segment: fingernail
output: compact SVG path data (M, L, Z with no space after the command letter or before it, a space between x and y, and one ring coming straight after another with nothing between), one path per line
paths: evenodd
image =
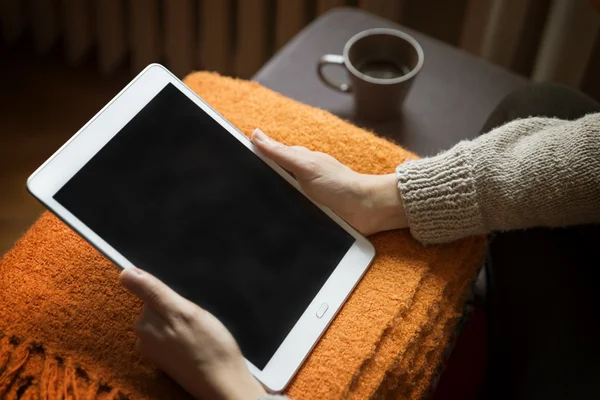
M267 143L268 142L268 138L265 133L261 130L257 128L253 131L253 137L257 140L263 143Z
M143 271L135 267L130 268L128 269L133 273L137 274L138 275L143 275Z

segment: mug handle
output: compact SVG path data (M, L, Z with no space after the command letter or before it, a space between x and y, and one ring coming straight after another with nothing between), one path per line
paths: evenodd
M350 84L333 82L327 78L323 72L323 67L328 64L335 65L344 66L344 57L340 55L326 54L319 59L317 71L319 77L327 86L345 93L349 93L352 92L352 88Z

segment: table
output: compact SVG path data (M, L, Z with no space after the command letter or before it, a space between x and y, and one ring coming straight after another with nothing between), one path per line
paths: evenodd
M452 146L461 140L476 137L488 116L503 97L514 89L527 83L526 79L444 43L420 33L355 8L346 7L335 9L316 19L280 50L253 78L263 85L286 96L307 104L327 110L360 126L364 127L390 139L421 156L433 155ZM352 96L329 88L320 81L316 71L318 59L324 54L341 54L345 42L357 32L376 27L394 28L407 32L421 44L425 55L425 62L404 105L401 117L395 120L383 123L371 123L357 120L353 114ZM333 66L325 71L334 79L347 79L345 69Z

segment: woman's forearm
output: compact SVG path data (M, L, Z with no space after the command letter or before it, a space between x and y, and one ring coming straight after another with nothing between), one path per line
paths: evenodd
M424 243L440 243L475 234L540 226L554 227L596 222L600 222L600 114L592 114L575 121L567 121L545 118L532 118L514 121L496 129L472 141L461 142L451 149L434 157L408 162L397 167L398 187L411 231L416 238Z

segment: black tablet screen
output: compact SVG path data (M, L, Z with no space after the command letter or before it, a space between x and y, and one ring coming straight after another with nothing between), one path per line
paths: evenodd
M238 341L245 356L260 369L264 367L354 241L352 237L175 87L170 83L53 196L57 201L136 266L157 276L183 296L210 311L224 323Z

